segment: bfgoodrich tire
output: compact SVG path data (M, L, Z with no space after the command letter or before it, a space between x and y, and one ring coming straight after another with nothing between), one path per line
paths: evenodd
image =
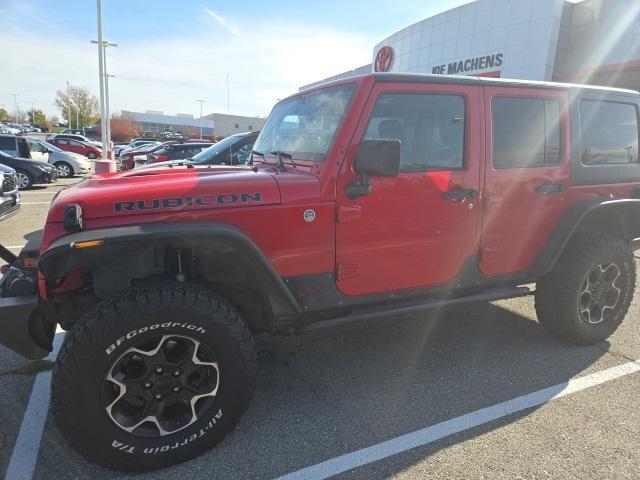
M547 330L568 342L583 345L594 344L607 338L617 329L626 315L633 298L636 280L635 263L630 245L622 239L606 234L575 234L551 273L539 279L536 289L535 304L537 315L540 322Z
M186 284L161 283L139 286L100 303L82 317L67 336L58 358L53 377L53 410L58 427L69 445L89 460L108 468L125 471L140 471L156 469L194 458L212 447L231 431L247 408L254 386L257 367L252 338L236 310L224 300L206 289Z

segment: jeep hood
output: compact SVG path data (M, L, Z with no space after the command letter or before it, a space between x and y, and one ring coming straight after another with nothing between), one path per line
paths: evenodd
M61 191L52 202L47 222L62 222L64 209L68 204L77 204L81 206L84 219L109 218L121 218L144 215L208 209L240 208L255 205L277 204L281 200L278 186L272 175L245 166L233 167L210 166L193 168L181 167L132 170L110 174L97 175Z

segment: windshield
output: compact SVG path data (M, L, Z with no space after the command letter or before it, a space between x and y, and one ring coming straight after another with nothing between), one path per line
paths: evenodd
M47 148L53 151L58 152L63 152L63 150L62 150L56 146L44 141L40 143L45 146Z
M290 154L293 159L320 161L324 161L333 143L336 132L342 121L356 89L356 84L349 84L301 94L278 103L271 112L265 125L255 144L254 149L266 155L278 151Z
M245 135L241 134L238 134L227 137L220 141L207 148L191 158L194 163L204 163L211 160L223 151L227 149L230 151L233 146L234 145L245 138Z

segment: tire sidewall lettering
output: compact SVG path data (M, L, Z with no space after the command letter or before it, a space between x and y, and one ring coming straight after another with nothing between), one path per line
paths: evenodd
M111 443L111 447L122 452L130 454L142 453L148 455L150 454L155 455L168 452L185 447L215 430L215 426L223 419L223 412L220 407L207 423L200 427L197 432L170 443L151 447L148 446L144 447L130 443L130 439L126 441L114 440Z
M108 358L117 350L129 341L146 332L158 330L171 330L167 333L174 333L178 335L181 329L187 331L202 334L206 334L206 329L201 326L186 322L164 322L131 330L125 334L116 339L103 350Z

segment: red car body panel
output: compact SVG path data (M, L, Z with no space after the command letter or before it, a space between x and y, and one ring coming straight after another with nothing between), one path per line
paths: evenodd
M285 161L286 171L277 168L275 159L255 158L255 167L178 167L100 175L62 191L51 206L40 251L45 251L52 241L67 234L61 223L63 206L78 202L83 208L86 230L139 223L184 221L229 223L243 231L255 242L282 277L319 274L335 274L336 287L343 295L356 296L449 284L461 270L465 261L477 256L481 272L488 277L515 272L527 272L566 209L577 202L597 198L629 198L639 182L580 186L572 186L569 179L571 169L569 155L570 123L566 90L456 84L376 82L372 75L333 82L332 85L355 83L359 85L324 162ZM465 167L459 170L402 173L395 178L371 177L373 193L354 200L345 195L346 184L361 178L351 167L377 96L384 92L453 93L466 98ZM563 106L561 163L556 167L498 170L491 167L491 99L493 95L551 97L559 99ZM259 191L261 201L240 203L210 202L205 205L185 205L174 208L140 208L115 212L117 202L140 202L146 207L161 199L244 194L254 195ZM476 189L479 197L460 201L444 199L445 191ZM562 183L566 189L553 194L537 193L535 187L546 183ZM304 221L307 209L316 212L314 221ZM45 283L41 282L41 295L46 298Z

